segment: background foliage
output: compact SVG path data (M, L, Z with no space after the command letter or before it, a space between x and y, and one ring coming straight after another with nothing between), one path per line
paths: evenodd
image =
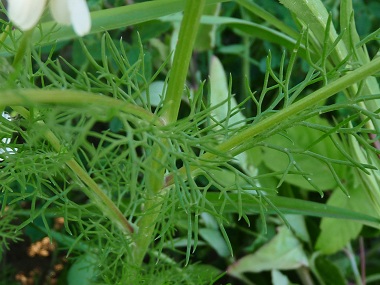
M22 33L9 25L3 5L1 46L0 105L4 115L0 119L0 202L0 282L7 284L346 284L377 284L380 278L378 268L380 196L379 192L379 88L376 76L380 69L378 51L380 8L376 1L264 1L238 0L232 1L204 0L197 2L177 0L134 1L91 1L87 2L92 12L92 32L83 38L76 38L72 28L57 26L47 13L33 32Z

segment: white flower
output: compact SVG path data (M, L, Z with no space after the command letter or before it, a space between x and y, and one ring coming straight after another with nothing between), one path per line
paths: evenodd
M50 10L53 17L58 23L68 25L72 24L76 34L82 36L88 33L91 27L91 22L89 10L85 0L12 0L8 0L8 15L10 20L18 27L22 30L28 30L34 27L38 22L44 11L45 7L48 1Z

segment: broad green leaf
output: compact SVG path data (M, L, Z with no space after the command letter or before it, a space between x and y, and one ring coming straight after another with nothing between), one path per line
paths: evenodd
M202 213L201 214L202 222L204 223L206 228L215 229L215 230L219 229L219 225L214 216L213 217L210 213L204 212Z
M204 222L205 226L204 228L200 228L199 230L199 234L208 244L210 246L217 252L219 256L223 257L227 257L231 255L230 251L227 244L220 231L220 228L217 221L216 220L211 214L205 212L201 214L202 220Z
M148 90L142 92L141 94L141 98L140 98L143 102L145 104L152 106L159 106L159 105L163 100L166 90L166 83L163 81L154 81L149 85ZM141 100L136 100L139 101Z
M316 270L319 278L324 282L324 285L343 285L347 284L340 269L332 262L330 260L323 256L318 256L314 261L314 270Z
M294 232L297 237L298 238L305 242L310 242L310 238L308 232L305 221L304 216L300 215L292 215L289 214L285 215L286 220Z
M343 223L339 220L327 218L323 218L321 222L321 232L316 243L316 248L325 254L332 254L344 248L349 242L357 237L362 228L362 224L354 221L347 221ZM350 185L349 192L350 197L348 197L340 191L338 189L333 192L327 203L329 205L348 209L359 213L370 214L376 213L367 192L363 189L363 185L359 183L357 176L356 170L353 170L348 181Z
M212 176L214 180L218 182L219 185L221 185L226 188L235 188L237 184L238 185L242 188L247 190L255 190L252 188L254 188L252 184L258 183L258 180L253 179L249 182L244 179L235 173L227 169L223 169L219 168L221 169L209 169L208 168L207 173ZM271 193L275 192L273 188L273 190ZM267 190L270 191L270 189Z
M171 27L170 23L165 23L161 21L157 20L152 20L150 21L146 21L135 26L135 30L138 31L138 36L142 43L144 43L151 39L159 38L162 34L168 31ZM132 36L136 37L136 33L135 32ZM135 41L137 42L136 38Z
M204 51L214 48L215 42L215 35L216 25L206 25L202 24L199 28L197 35L196 42L195 40L194 50L201 52ZM203 14L204 15L218 15L220 10L220 3L217 4L209 5L205 7Z
M225 240L221 234L219 229L204 228L200 228L199 230L199 234L208 244L210 246L217 252L219 256L223 257L227 257L231 255L230 251L227 245Z
M372 170L374 169L368 170L370 174L367 174L362 171L356 171L358 179L357 183L361 184L362 191L366 192L369 197L368 202L369 205L363 208L362 212L366 209L371 209L372 213L376 213L376 216L380 216L380 195L379 191L380 185L380 164L378 159L377 154L370 152L366 153L359 144L356 138L350 136L349 140L350 144L350 149L354 158L361 163L374 165L378 169Z
M297 1L291 0L280 0L280 2L299 18L305 27L308 27L315 37L314 45L317 52L332 47L338 36L334 27L331 23L330 28L327 34L327 38L325 38L325 32L328 27L328 23L329 15L322 1L318 0L308 1L310 0L301 0ZM343 39L337 43L330 55L331 62L337 67L349 54L349 47L357 45L360 39L356 30L355 23L351 18L352 7L350 1L342 1L341 10L342 15L340 21L342 30L346 29ZM375 77L368 77L362 87L362 94L378 94L380 91L378 83ZM353 53L354 57L351 62L358 62L363 65L369 62L368 55L365 47L358 47ZM379 109L380 105L379 99L365 102L366 108L374 112ZM358 88L355 84L349 91L351 96L357 96ZM378 132L380 129L380 120L374 118L373 122Z
M229 92L228 83L226 77L225 71L219 59L214 55L211 60L210 67L210 85L211 89L210 102L211 107L215 107L212 111L212 116L219 122L223 125L232 127L233 128L237 128L245 125L245 118L239 110L237 110L237 105L236 101ZM233 115L231 114L236 113Z
M274 270L272 269L285 270L296 269L302 266L308 266L308 260L300 242L287 227L281 226L276 236L266 244L256 251L255 253L247 255L242 258L228 268L228 274L235 276L239 276L243 273L248 272L260 272L266 270Z
M78 258L73 265L69 268L67 279L68 285L87 285L94 284L94 279L96 276L98 269L96 256L92 253L87 253Z
M282 274L279 270L272 270L271 272L272 284L275 285L289 285L291 284L286 275Z
M264 9L260 5L255 3L255 2L248 0L236 0L237 3L245 8L257 16L265 20L266 22L274 27L280 31L281 31L295 39L299 36L298 32L279 19L274 14L270 13ZM276 5L274 2L273 3Z
M266 166L276 172L283 173L287 170L291 172L286 175L278 177L286 182L297 186L303 189L311 190L315 190L313 184L317 185L320 190L328 190L335 189L337 183L328 165L319 159L306 154L305 152L309 151L330 159L343 160L339 151L329 137L326 138L314 145L312 144L326 133L306 126L293 126L282 134L277 134L269 138L266 143L274 148L267 147L263 149L263 159ZM338 174L342 175L345 169L342 165L336 164L332 164L333 168ZM328 125L325 120L318 118L314 118L312 122L324 126ZM299 172L302 172L302 176Z
M360 42L360 38L356 28L354 12L352 5L352 1L341 1L340 8L340 21L341 29L346 31L342 38L346 46L354 48L355 50L352 61L356 62L357 61L363 64L370 62L370 58L367 49L365 45L361 46L355 46ZM368 77L365 82L367 82L363 86L362 94L379 94L380 90L379 85L375 77ZM376 100L365 101L364 103L367 109L373 112L377 112L380 107L380 102L377 98ZM379 122L377 122L377 126L379 126Z
M321 232L317 240L316 249L320 251L325 254L332 254L342 249L353 239L357 237L361 230L363 224L353 221L346 221L343 223L339 220L328 218L324 218L321 223ZM339 206L345 208L350 208L349 203L357 203L356 197L352 194L352 198L347 198L344 193L338 190L335 190L332 195L329 199L328 204L329 205Z
M214 55L211 60L210 69L210 85L211 87L210 104L214 108L211 113L212 115L220 124L233 129L241 127L245 125L245 117L238 108L236 100L230 95L225 71L219 59ZM241 153L235 157L235 161L244 169L246 173L253 176L257 174L257 168L255 167L256 163L260 161L257 157L261 157L261 149L255 148ZM218 124L215 128L221 128Z

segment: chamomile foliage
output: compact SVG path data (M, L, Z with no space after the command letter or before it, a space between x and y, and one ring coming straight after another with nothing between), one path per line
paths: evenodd
M144 117L117 107L92 102L77 104L73 101L62 105L54 104L54 98L47 104L36 104L26 101L26 107L13 107L9 109L12 120L0 119L0 133L10 139L1 141L1 149L12 149L12 153L1 152L0 175L1 220L10 226L0 226L1 245L7 245L10 230L18 231L40 218L47 234L62 243L69 253L85 253L96 269L98 281L116 285L129 278L129 271L134 266L130 258L136 244L135 235L127 232L102 211L96 196L87 196L85 189L94 184L116 208L124 219L138 232L139 221L150 215L156 218L148 225L153 227L153 237L147 258L145 271L139 271L140 279L148 281L154 279L156 284L181 281L185 284L205 284L220 273L213 268L211 277L198 274L200 281L188 277L196 272L207 272L203 265L191 265L184 269L174 258L179 257L186 264L191 263L191 253L204 244L200 237L200 225L205 223L205 212L213 217L214 226L223 237L230 254L234 251L226 227L236 222L232 214L250 224L250 213L259 214L265 224L268 214L276 213L287 223L283 211L303 213L277 197L285 184L301 190L318 191L322 197L324 192L339 188L348 196L347 183L343 178L354 170L367 175L377 168L370 163L380 152L374 145L378 137L369 137L373 132L368 122L379 120L379 110L368 110L363 104L379 99L379 95L361 92L361 82L356 93L338 94L336 100L321 102L289 116L284 120L270 123L250 137L240 136L304 99L315 89L328 85L338 77L350 72L345 64L355 52L353 44L342 62L334 66L329 62L330 56L344 36L340 33L332 44L322 40L320 56L316 56L316 49L309 47L309 31L305 28L296 41L292 51L282 53L276 68L272 67L272 53L267 55L263 85L257 93L247 84L245 92L249 97L243 99L232 107L231 101L235 99L231 79L228 83L227 97L212 106L207 98L213 95L208 82L200 82L197 90L184 89L181 105L186 109L179 120L167 124L158 117L164 99L152 101L150 97L164 94L149 94L149 86L158 79L164 82L163 93L171 78L162 77L162 70L169 70L170 55L166 59L154 74L147 73L143 43L139 42L139 53L133 61L128 54L123 40L116 41L107 33L100 37L100 58L96 59L83 42L79 41L85 59L81 68L76 67L52 48L48 56L38 47L25 52L25 68L9 66L0 70L1 82L10 89L16 86L21 89L78 90L113 99L121 105L127 103L148 114ZM152 195L147 186L147 173L154 173L164 168L164 180L158 194ZM251 117L235 122L231 119L248 105L249 100L255 111ZM64 217L64 231L59 233L50 227L48 219L56 216ZM299 56L308 67L303 78L293 79L295 66L300 67ZM352 151L353 138L360 143L360 149L367 160ZM218 107L228 105L224 119L213 115ZM234 138L242 138L238 143L227 149L222 148ZM86 179L73 169L73 160L77 163L75 167L87 173ZM10 71L18 72L17 78L2 76ZM14 226L9 222L18 216L23 221ZM152 157L152 153L160 153L160 158Z

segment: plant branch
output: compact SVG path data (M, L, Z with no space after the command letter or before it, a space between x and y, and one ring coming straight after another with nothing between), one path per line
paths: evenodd
M195 40L204 6L207 1L203 0L194 1L192 0L187 0L181 25L173 62L173 66L171 70L166 94L160 114L163 121L167 124L177 121L179 109L187 75L190 61ZM145 206L146 212L139 222L139 230L135 239L136 245L133 256L134 265L138 267L141 265L144 257L152 240L157 220L161 210L161 206L164 198L164 194L160 193L164 180L164 173L165 169L163 161L165 161L165 154L158 144L155 144L149 158L148 158L151 169L147 171L147 182L146 186L148 193L147 201Z
M191 1L187 0L185 10L181 26L173 62L173 66L170 72L168 87L161 112L161 115L164 120L169 123L176 121L182 96L184 89L193 47L196 37L200 20L203 10L205 4L205 0Z
M162 126L163 122L159 118L143 108L133 104L127 103L117 99L96 94L88 92L71 90L53 90L31 89L12 89L1 91L0 96L0 107L13 106L32 106L38 104L52 104L78 106L85 105L87 106L92 105L107 109L113 108L122 112L133 115L142 119L151 124Z
M79 178L88 188L84 187L80 188L102 212L112 221L116 224L127 234L133 233L133 228L126 218L120 211L119 209L113 202L102 190L93 180L83 168L78 164L74 158L70 158L66 163L66 164ZM48 129L43 121L38 121L37 124L43 126L45 130L44 135L46 140L49 142L56 152L60 153L64 150L59 140L52 131ZM25 118L31 117L29 111L22 107L14 107L15 110Z
M245 151L240 146L253 138L283 122L309 108L311 108L320 102L347 88L356 83L367 78L380 71L380 58L376 58L370 62L343 76L335 81L328 84L304 98L294 103L286 108L279 111L273 115L264 119L218 145L215 146L215 152L211 153L206 153L199 157L200 160L216 160L218 157L217 153L221 153L237 155L240 152ZM165 187L173 185L174 181L172 174L170 174L166 179ZM186 175L186 170L183 166L178 172L184 176ZM191 171L193 172L199 168L197 167L192 167Z

